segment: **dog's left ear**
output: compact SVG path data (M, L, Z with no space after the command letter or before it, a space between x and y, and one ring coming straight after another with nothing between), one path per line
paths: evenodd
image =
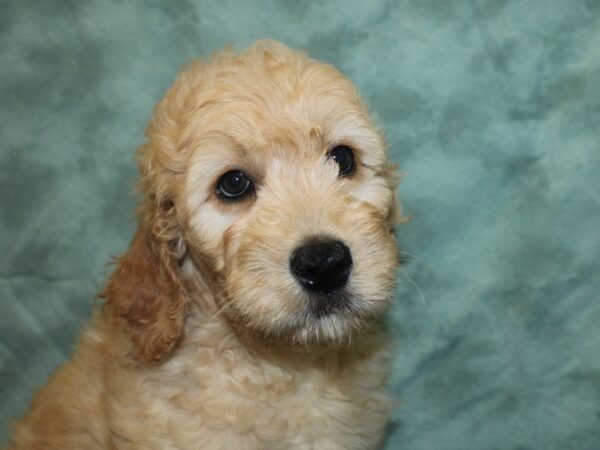
M178 240L169 235L169 229L164 226L170 219L165 217L173 207L164 201L163 204L141 210L138 227L127 252L117 260L117 267L100 296L105 300L104 310L121 322L135 347L137 357L144 362L155 362L162 359L171 352L182 336L188 304L188 296L178 273Z

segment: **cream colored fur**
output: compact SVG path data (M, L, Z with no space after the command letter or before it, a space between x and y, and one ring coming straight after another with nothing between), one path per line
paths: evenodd
M390 407L385 383L389 368L389 347L376 322L390 304L397 260L392 228L398 215L395 205L395 176L386 156L384 139L374 126L353 85L335 69L274 42L259 42L240 55L228 49L206 62L194 62L179 75L175 83L157 107L147 132L148 142L138 151L143 196L136 235L101 295L106 302L83 333L74 355L35 397L30 411L13 426L12 449L374 449L380 443ZM308 298L289 273L289 254L310 235L335 237L349 245L354 262L349 287L353 300L353 309L316 318L304 313ZM233 168L242 168L253 177L257 194L242 202L225 203L214 195L218 176ZM330 147L346 144L356 151L357 171L349 178L339 178L336 163L326 157Z

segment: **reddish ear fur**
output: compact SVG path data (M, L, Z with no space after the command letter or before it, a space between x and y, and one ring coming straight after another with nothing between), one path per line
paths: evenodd
M137 356L141 361L152 362L160 360L172 350L183 334L183 326L188 302L187 295L177 273L177 262L169 243L161 240L142 219L127 252L118 259L116 269L104 290L99 295L105 300L104 309L114 317L120 318L136 348Z

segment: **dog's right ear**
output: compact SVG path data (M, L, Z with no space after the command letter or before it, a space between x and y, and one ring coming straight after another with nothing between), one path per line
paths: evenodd
M117 320L126 331L134 345L138 359L148 362L159 361L172 351L183 335L184 322L189 304L188 295L180 277L178 262L186 254L173 195L181 183L178 179L185 170L187 162L187 153L179 150L178 141L182 135L181 124L189 121L190 108L185 107L191 92L196 89L204 66L200 61L195 61L178 75L177 80L157 105L152 118L146 130L147 143L138 148L136 157L140 174L139 190L142 195L142 203L138 216L139 224L128 251L117 260L117 267L100 296L105 301L103 309L111 319Z
M156 362L171 352L182 336L188 304L188 296L179 276L175 251L173 241L165 241L153 230L152 221L145 220L150 214L140 215L140 223L127 252L117 260L117 267L100 296L105 302L103 308L112 318L116 318L125 329L136 350L136 357L145 362Z

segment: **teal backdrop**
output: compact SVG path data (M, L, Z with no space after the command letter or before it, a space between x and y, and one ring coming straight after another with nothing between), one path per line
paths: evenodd
M230 42L242 49L257 38L275 38L338 67L357 84L369 106L387 132L392 155L406 176L400 187L401 202L414 220L398 230L399 241L406 254L389 325L396 340L392 388L399 401L390 424L385 449L434 450L600 450L600 0L474 0L232 1L1 0L0 13L0 442L6 442L9 419L23 413L33 393L70 354L79 330L96 302L94 298L109 270L107 262L126 248L133 230L135 168L132 159L153 106L169 86L178 68L191 58L206 56Z

